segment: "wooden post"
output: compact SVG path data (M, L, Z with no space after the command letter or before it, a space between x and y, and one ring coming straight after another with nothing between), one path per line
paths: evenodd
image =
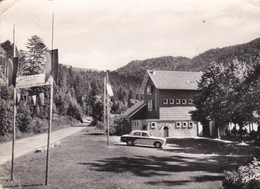
M50 88L50 110L49 119L48 132L47 145L47 149L46 166L45 183L46 187L48 185L49 173L49 169L50 153L50 139L52 123L52 118L53 96L53 77L51 73L50 80L51 83ZM53 31L54 25L54 12L52 15L52 45L51 49L53 50L53 43L54 29ZM53 56L53 51L50 52L52 52L51 57L51 64L53 67L53 60L54 54Z
M107 88L106 90L106 101L107 115L107 146L109 146L109 119L110 115L109 112L110 114L109 109L109 102L110 104L109 100L109 96L107 92ZM108 72L106 72L106 87L108 83Z
M11 169L11 181L15 180L14 179L14 156L15 146L16 130L16 108L17 110L16 103L16 88L14 84L14 91L13 104L14 102L13 107L13 127L12 144L12 152ZM17 56L16 55L15 44L15 27L14 25L13 32L13 57ZM14 64L13 67L14 69Z
M17 110L16 105L16 89L14 86L14 95L13 102L14 100L13 104L14 102L13 109L13 128L12 143L12 156L11 171L11 181L15 180L14 179L14 156L15 146L16 130L16 108Z
M45 185L47 186L48 184L49 173L49 169L50 153L50 137L51 133L52 119L52 113L53 99L52 101L53 97L53 79L51 75L50 80L51 78L51 84L50 88L51 86L50 103L50 115L49 122L48 131L47 146L47 150L46 165Z
M104 91L103 106L103 118L104 126L103 131L104 129L104 136L106 133L106 95L107 97L106 90L107 92L106 85L106 75L104 78Z

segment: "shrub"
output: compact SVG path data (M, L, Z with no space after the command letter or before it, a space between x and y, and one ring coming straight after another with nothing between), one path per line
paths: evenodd
M48 128L48 120L44 119L36 118L35 117L27 127L27 133L32 133L34 134L47 132Z
M82 110L80 106L76 101L77 100L72 100L69 104L68 110L67 111L67 115L68 115L78 120L82 121Z
M9 133L12 133L13 117L13 112L12 103L8 102L9 101L0 100L0 136L3 137Z
M257 132L253 130L253 132L252 130L249 134L249 138L252 140L254 140L258 137L258 133Z
M122 125L118 125L117 121L115 124L113 120L114 119L110 119L109 132L110 135L122 135L123 133L123 129ZM104 130L104 123L100 121L97 121L96 128L102 130ZM107 128L105 128L106 133L107 132Z
M224 188L229 189L235 189L239 188L244 189L255 189L260 188L260 161L258 161L255 157L254 160L250 163L244 166L240 166L237 171L224 171L225 177L222 184Z
M29 126L32 120L32 119L28 105L24 104L20 104L18 108L19 112L18 110L16 118L17 122L17 126L21 132L29 132Z

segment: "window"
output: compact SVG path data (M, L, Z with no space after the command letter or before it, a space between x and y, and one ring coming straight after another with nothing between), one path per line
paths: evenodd
M182 104L187 104L187 100L186 99L182 99Z
M182 124L183 128L186 128L188 124L187 122L183 122L183 126Z
M174 99L170 99L170 104L174 104Z
M176 128L180 128L181 124L181 122L176 122Z
M149 84L147 87L147 94L150 95L152 94L151 90L151 86Z
M148 134L146 133L142 133L142 136L147 137L148 137Z
M158 93L155 89L154 93L155 97L154 105L154 109L156 112L158 108L156 107L158 107L158 103L156 102L158 102L157 95L158 97L157 93Z
M168 104L168 99L163 99L163 104Z
M139 136L141 136L142 133L140 132L136 132L132 135Z
M181 104L181 100L180 99L176 99L176 104Z
M152 122L150 126L151 129L155 129L156 123L154 122Z
M193 99L188 99L188 104L193 104Z
M153 111L153 109L152 100L149 100L148 103L148 111Z
M133 127L138 127L139 126L139 122L137 121L133 121L132 123Z
M192 123L194 122L189 122L189 128L192 128L194 124Z

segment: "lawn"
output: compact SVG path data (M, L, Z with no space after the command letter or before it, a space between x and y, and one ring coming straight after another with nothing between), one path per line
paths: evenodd
M42 153L31 153L16 160L15 167L15 176L16 180L13 182L9 181L9 176L10 164L6 164L0 167L2 181L4 187L11 188L26 188L30 189L49 188L71 188L75 189L90 188L102 188L139 189L184 188L205 188L209 189L221 188L221 184L223 177L223 171L235 168L250 161L255 157L259 157L259 149L249 146L240 146L235 143L226 143L218 140L200 139L168 139L169 144L162 149L156 149L152 147L128 146L119 142L119 137L110 137L110 147L106 147L106 137L93 132L91 128L86 129L61 141L61 145L51 149L51 158L49 184L48 187L44 187L45 169L45 162L46 152Z

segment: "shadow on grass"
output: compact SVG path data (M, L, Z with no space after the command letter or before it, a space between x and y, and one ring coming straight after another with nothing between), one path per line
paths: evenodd
M3 188L7 188L8 189L12 188L16 188L31 187L40 187L45 185L43 184L24 184L18 185L20 184L10 185L7 184L3 186Z
M116 146L126 146L128 148L154 148L155 150L155 147L151 145L150 146L146 145L148 146L144 145L146 146L142 145L135 145L129 146L126 144L122 143L113 144ZM159 148L158 150L160 150Z
M101 133L95 132L97 133L88 133L83 135L85 135L98 136L104 135L105 134Z
M206 175L204 176L198 177L194 177L190 180L168 180L154 181L150 181L145 183L151 185L170 186L183 185L184 185L191 182L198 182L215 181L222 181L224 177L222 176L216 176Z
M153 180L146 183L152 185L180 185L184 184L188 182L196 182L217 181L221 181L223 178L222 174L224 169L228 167L237 167L241 162L241 157L221 156L199 157L172 156L168 157L146 156L136 156L132 157L121 157L101 159L96 161L93 163L78 163L85 166L94 171L104 172L119 173L131 173L136 176L145 177L166 176L170 176L174 173L180 173L191 172L202 171L204 175L196 177L191 177L191 180L168 180L162 182ZM216 176L211 174L218 174Z
M168 180L164 180L160 181L152 181L146 182L146 184L158 186L158 185L161 186L172 186L181 185L185 185L185 184L193 181L189 180L170 180L172 181Z
M166 149L161 150L168 152L167 157L163 156L150 155L126 157L126 156L99 159L93 162L82 162L78 164L85 166L89 169L95 171L120 174L118 173L132 173L134 176L151 178L151 181L145 183L148 184L158 186L164 186L185 185L186 183L197 182L219 181L223 180L223 170L229 170L236 169L241 165L250 162L254 156L259 157L259 150L249 146L239 146L234 143L225 143L217 140L201 139L168 139L168 145L174 148ZM175 179L173 175L180 173L184 173L184 175L192 175L192 172L201 172L199 176L193 177L183 178L184 180ZM165 180L161 181L156 179L157 176L168 176L174 179L173 180ZM168 155L173 151L173 155ZM179 153L185 153L183 154L178 154Z
M173 139L167 139L167 145L174 147L178 147L175 149L176 148L170 149L165 149L165 151L174 152L188 153L199 154L209 154L228 155L251 155L257 157L259 156L259 150L251 146L239 146L235 143L225 143L221 141L216 140L202 139L187 138L179 139L175 139L171 138Z

